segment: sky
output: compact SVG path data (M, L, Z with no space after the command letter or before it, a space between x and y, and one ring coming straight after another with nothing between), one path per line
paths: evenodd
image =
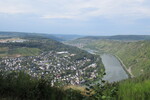
M142 35L150 35L150 0L0 0L0 31L9 31L26 32L30 32L56 34L68 34L89 35L131 35L129 34L135 35L133 34Z

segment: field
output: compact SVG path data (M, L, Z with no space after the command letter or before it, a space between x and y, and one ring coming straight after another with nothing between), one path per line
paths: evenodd
M6 57L6 56L10 57L14 57L27 56L35 56L39 54L40 54L40 49L36 48L28 48L24 47L20 48L16 48L12 49L8 47L0 47L0 57Z

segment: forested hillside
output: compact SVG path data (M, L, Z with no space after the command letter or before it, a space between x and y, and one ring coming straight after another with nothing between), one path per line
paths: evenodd
M97 51L102 54L103 53L110 53L115 55L119 57L123 62L126 66L128 70L128 71L133 72L131 73L135 76L141 75L139 74L145 73L150 70L150 41L145 41L127 42L122 41L108 40L100 40L90 39L82 38L84 39L73 40L75 41L70 41L69 43L75 46L82 48L88 48L93 49Z
M104 53L109 53L115 55L124 63L127 68L127 70L129 73L134 75L134 78L127 79L116 83L106 84L105 90L103 92L104 96L106 100L149 100L150 98L150 91L149 93L150 87L150 63L150 41L146 40L142 41L126 41L114 40L110 40L106 39L106 40L86 38L81 38L79 39L67 42L67 44L71 45L76 46L83 49L89 49L94 50L96 54L100 55ZM115 94L112 96L111 98L111 94Z

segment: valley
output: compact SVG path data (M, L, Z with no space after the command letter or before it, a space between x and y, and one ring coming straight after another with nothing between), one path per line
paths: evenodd
M150 0L0 0L0 100L150 100Z
M138 37L138 35L135 39L131 40L131 38L125 39L128 37L122 37L123 40L118 40L117 36L110 39L93 38L89 37L84 37L73 40L66 41L54 40L58 37L51 37L51 39L40 34L36 35L27 33L21 35L17 35L20 33L15 33L15 36L13 33L1 37L0 48L0 79L2 83L0 83L1 97L8 97L12 98L14 96L18 98L34 98L38 97L37 94L39 94L40 98L45 94L52 94L49 96L43 96L54 100L58 99L57 95L58 91L61 95L61 99L60 97L59 100L95 100L96 97L103 99L104 98L110 100L129 100L130 94L135 100L136 96L134 95L140 95L139 98L144 99L142 97L149 98L148 92L149 86L149 54L150 48L148 40L143 40L146 36ZM35 91L32 96L30 91ZM24 84L32 84L29 86ZM9 93L6 89L5 88L9 89ZM51 36L50 34L45 36ZM69 99L73 97L75 99ZM137 88L137 91L134 89ZM24 88L24 92L22 91ZM28 97L27 95L29 91Z
M113 40L98 40L85 38L81 39L83 38L77 40L71 41L70 40L70 44L78 47L84 49L90 49L98 51L97 54L101 54L106 53L112 54L120 58L120 60L125 64L127 71L133 75L131 76L138 76L145 73L149 72L149 68L150 64L148 63L150 62L149 55L150 49L149 41L131 41L133 42L128 41L128 42Z

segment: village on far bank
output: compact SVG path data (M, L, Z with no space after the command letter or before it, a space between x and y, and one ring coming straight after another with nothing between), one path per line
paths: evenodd
M70 58L72 57L76 55L77 54L72 54L67 51L58 52L52 51L48 51L50 52L44 52L42 53L38 56L20 57L3 57L0 63L0 70L7 71L7 72L12 71L23 71L34 77L40 78L42 77L48 79L50 79L52 87L55 83L60 83L64 85L67 84L78 85L83 83L87 80L96 78L98 75L98 71L97 69L99 68L96 63L91 63L90 65L86 66L85 67L86 63L91 61L91 59L88 59L84 57L82 60L74 61Z

